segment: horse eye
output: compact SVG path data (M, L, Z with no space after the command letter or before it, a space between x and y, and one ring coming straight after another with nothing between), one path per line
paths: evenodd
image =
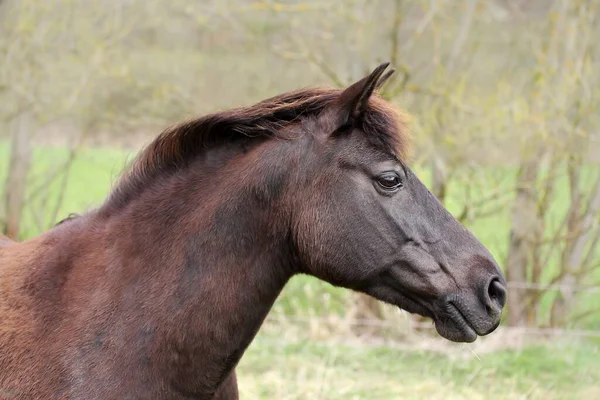
M376 178L378 184L384 189L388 191L393 191L397 190L403 186L403 183L400 177L395 173L386 173L381 175Z

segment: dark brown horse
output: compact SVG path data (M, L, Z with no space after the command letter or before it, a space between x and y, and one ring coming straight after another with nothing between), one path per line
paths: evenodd
M406 165L407 133L399 115L374 92L387 78L385 63L347 89L306 89L284 94L247 107L204 116L164 132L139 155L101 207L57 226L40 237L19 244L4 239L0 245L0 399L237 399L235 368L288 279L297 274L309 274L333 284L369 294L380 300L433 319L440 335L452 341L469 342L496 329L505 301L504 276L486 248L442 207Z

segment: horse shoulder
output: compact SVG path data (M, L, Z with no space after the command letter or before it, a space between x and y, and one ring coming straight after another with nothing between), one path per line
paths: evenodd
M39 311L36 307L37 300L30 290L32 278L39 266L40 255L47 250L43 244L43 238L36 238L21 242L7 240L3 237L3 242L0 248L0 349L0 398L2 398L2 389L23 394L14 398L42 398L47 392L48 382L53 381L57 375L46 373L49 356L53 350L51 342L46 339L44 334L40 335L41 329ZM53 364L58 365L55 359Z

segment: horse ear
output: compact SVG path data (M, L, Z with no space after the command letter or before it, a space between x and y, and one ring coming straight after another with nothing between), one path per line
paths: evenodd
M376 86L376 90L378 90L382 87L395 71L395 69L391 69L383 75L378 81L377 85Z
M359 119L364 112L371 96L375 90L379 89L392 74L396 71L393 68L384 75L383 74L390 63L386 62L380 65L376 68L367 76L347 87L341 94L337 102L337 126L339 127L348 125Z

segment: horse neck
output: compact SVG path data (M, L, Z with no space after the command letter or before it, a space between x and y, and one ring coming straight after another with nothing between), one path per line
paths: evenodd
M156 359L169 359L173 347L186 354L186 365L169 364L164 372L182 385L197 381L195 377L200 370L209 382L219 382L235 365L253 338L286 282L294 274L294 262L282 211L256 190L261 185L251 177L261 169L259 161L249 168L247 163L239 162L217 171L203 172L202 168L191 168L187 172L165 179L143 193L119 215L108 221L107 236L112 243L110 259L114 260L119 275L109 281L121 282L123 321L137 320L135 328L129 323L131 330L147 325L160 346L155 347ZM208 365L214 366L211 371L205 371ZM193 391L199 388L184 388Z

